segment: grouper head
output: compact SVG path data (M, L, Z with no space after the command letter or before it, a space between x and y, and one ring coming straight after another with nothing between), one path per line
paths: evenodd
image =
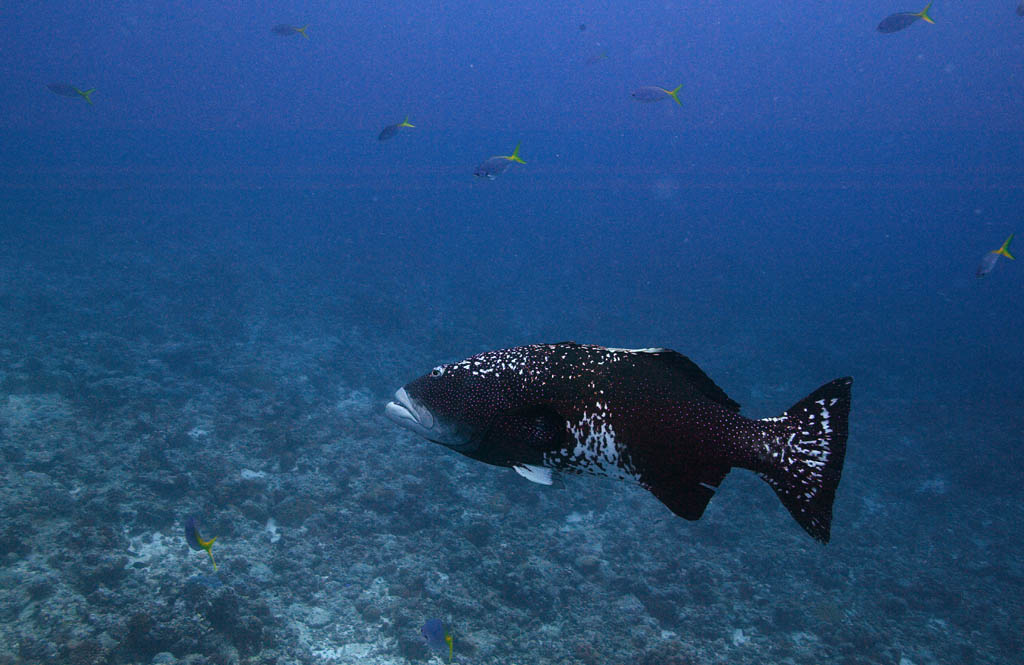
M535 405L545 397L542 382L537 380L538 368L546 364L544 354L529 353L527 349L521 348L487 352L455 363L434 367L431 371L396 391L393 400L386 405L385 414L392 421L431 441L482 461L503 464L504 460L489 459L496 452L491 444L497 438L495 434L505 425L510 414Z

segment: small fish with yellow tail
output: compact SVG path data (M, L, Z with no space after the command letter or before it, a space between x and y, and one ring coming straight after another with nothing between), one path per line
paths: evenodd
M414 128L415 126L409 123L409 116L406 116L404 120L400 123L389 125L381 131L378 137L378 141L384 141L392 138L397 135L402 128Z
M308 24L300 27L287 24L276 24L271 30L272 33L277 35L286 37L300 34L304 39L309 39L308 35L306 31L309 26Z
M65 83L52 83L47 85L47 88L56 94L67 97L74 98L82 97L88 104L92 105L91 96L96 90L96 88L86 89L84 90L72 85Z
M453 656L453 638L440 619L435 618L427 620L421 629L421 633L427 646L432 652L443 653L447 646L448 656L448 662L451 663Z
M645 86L638 88L631 93L632 98L638 102L649 103L662 101L669 98L673 99L679 106L683 106L679 100L678 93L683 86L679 85L674 89L670 90L656 86Z
M888 34L900 31L908 27L920 19L930 24L934 24L933 19L929 16L928 12L932 5L931 1L924 9L919 12L903 12L892 14L881 21L877 28L880 33Z
M1005 257L1011 260L1016 259L1009 251L1010 244L1015 236L1012 232L1001 247L987 253L982 259L977 269L976 274L977 278L982 278L988 275L994 268L1000 257Z
M218 569L212 553L212 546L218 537L214 537L207 540L202 539L198 529L195 516L190 516L185 525L185 537L190 549L198 551L205 550L209 557L215 571Z
M478 177L485 177L492 180L502 173L513 163L525 164L526 163L519 155L520 144L517 144L512 154L507 156L495 156L488 159L475 168L474 175Z

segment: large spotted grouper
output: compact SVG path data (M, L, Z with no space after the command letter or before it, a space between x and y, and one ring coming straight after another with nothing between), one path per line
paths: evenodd
M842 471L848 428L852 378L840 378L824 385L779 416L757 420L741 416L738 406L693 361L668 349L617 349L566 342L554 344L538 344L482 353L459 362L439 366L400 389L386 408L388 418L429 440L485 463L511 468L532 481L551 485L557 473L591 474L630 479L652 493L674 513L689 520L698 520L717 489L733 466L756 472L769 484L798 523L817 541L829 541L833 502Z

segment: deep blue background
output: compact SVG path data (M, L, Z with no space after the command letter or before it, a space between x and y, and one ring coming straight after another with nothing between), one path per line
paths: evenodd
M942 3L932 9L936 25L915 24L902 34L880 35L873 28L891 11L920 9L880 0L852 5L842 2L751 2L641 2L605 7L584 3L506 3L452 2L439 9L428 3L245 3L244 7L209 3L68 2L30 7L8 4L0 12L5 34L0 117L6 128L87 128L207 130L374 130L385 119L411 112L428 131L448 133L457 128L496 137L533 130L585 130L601 136L611 126L628 134L600 144L618 158L624 144L634 143L628 132L670 127L677 132L788 129L896 131L1017 129L1022 102L1020 25L1010 2ZM55 79L98 88L98 108L76 117L42 86ZM637 109L627 94L636 85L653 84L672 88L682 83L685 109ZM280 22L309 26L309 41L272 35L269 27ZM595 65L584 64L588 58L605 51L609 58ZM592 163L580 153L571 164Z

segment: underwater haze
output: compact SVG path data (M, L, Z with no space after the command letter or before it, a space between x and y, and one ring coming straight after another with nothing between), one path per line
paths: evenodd
M924 0L585 3L525 2L69 2L0 5L5 67L0 68L0 628L0 664L493 665L961 665L1019 663L1024 649L1024 488L1024 266L1010 236L1024 230L1024 21L1014 0L969 3L940 0L891 35L877 28L891 14L923 12ZM653 495L619 479L569 475L552 488L424 440L384 417L396 390L437 366L495 349L568 340L617 348L666 347L686 355L751 418L774 418L836 377L853 376L848 442L827 546L808 536L758 474L734 468L696 522L678 517Z

